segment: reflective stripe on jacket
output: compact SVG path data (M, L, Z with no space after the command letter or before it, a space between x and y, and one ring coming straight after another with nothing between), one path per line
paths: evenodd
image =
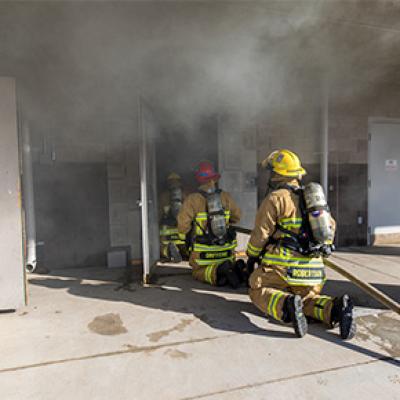
M194 242L193 251L199 254L199 256L196 260L197 264L203 266L214 264L220 264L226 261L233 261L235 257L234 252L237 245L237 240L227 243L223 245L207 245Z
M325 274L322 257L314 257L304 256L282 246L278 239L291 235L279 231L279 226L298 234L302 224L302 219L298 196L290 190L286 188L282 188L269 193L262 203L257 213L255 225L250 238L247 249L248 256L253 257L259 257L265 248L261 263L266 266L274 266L281 267L284 271L283 278L291 285L298 285L311 286L321 284L325 281ZM285 183L294 186L298 186L297 180L285 181ZM268 242L271 238L273 239L269 245ZM336 224L332 220L333 227Z
M177 245L181 245L185 244L185 240L181 238L178 232L178 228L172 226L162 225L160 229L160 239L161 243L166 245L170 243L171 242L176 244Z
M195 240L202 238L207 230L207 222L208 218L207 207L207 201L205 197L199 193L193 193L186 198L177 217L178 225L178 230L181 237L190 232L193 226L195 235L195 239L192 250L191 261L200 266L218 265L227 260L233 261L235 256L234 251L237 245L236 240L220 245L212 245L201 243L201 240ZM222 205L225 211L225 219L228 227L230 223L235 223L239 222L241 215L241 211L231 196L226 192L221 192L221 199ZM200 187L205 192L206 188Z

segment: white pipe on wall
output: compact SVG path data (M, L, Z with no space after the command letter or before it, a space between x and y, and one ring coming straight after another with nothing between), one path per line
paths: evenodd
M320 178L321 184L325 192L326 199L328 200L328 168L329 150L328 146L329 134L329 94L328 87L325 85L323 94L322 115L322 121L321 144L321 149L320 172Z
M26 268L31 272L35 270L37 264L36 247L36 231L35 210L34 195L33 172L32 158L30 138L30 133L28 124L24 123L22 127L22 139L23 155L22 159L23 169L22 177L23 193L26 227L25 226L26 234Z

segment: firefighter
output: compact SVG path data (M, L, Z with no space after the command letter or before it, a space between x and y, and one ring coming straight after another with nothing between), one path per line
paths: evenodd
M223 191L218 188L218 181L221 177L215 170L211 162L205 161L199 164L195 173L196 180L200 185L198 191L189 195L185 200L178 215L178 229L182 239L185 238L190 252L189 262L193 270L192 274L195 279L217 286L229 285L233 288L237 288L242 281L240 273L245 266L243 261L235 263L235 249L237 244L234 231L229 224L239 222L241 215L241 211L229 193Z
M269 155L262 163L262 167L267 168L270 174L268 185L268 192L257 213L254 227L247 247L248 269L252 272L256 263L261 265L251 273L249 281L249 294L252 301L267 316L279 321L292 324L297 337L303 337L307 332L307 318L321 321L331 328L339 323L341 339L350 339L354 336L356 328L353 316L353 303L347 294L337 299L321 294L325 279L325 273L322 254L307 252L307 246L311 249L310 240L312 233L305 231L307 215L305 213L301 187L301 179L306 173L297 155L289 150L278 150ZM330 223L325 226L331 233L331 239L334 240L335 222L329 214Z
M161 194L159 202L160 228L160 233L161 259L165 261L181 262L183 257L187 256L186 251L185 241L179 238L177 226L177 216L182 205L186 195L184 191L181 177L176 172L171 172L167 178L167 185L168 189Z

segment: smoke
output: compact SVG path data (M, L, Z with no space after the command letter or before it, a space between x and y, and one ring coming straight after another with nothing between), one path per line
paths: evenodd
M107 231L97 240L98 226L110 227L111 245L130 244L139 257L139 218L135 199L139 198L138 163L138 96L150 104L162 128L158 157L160 179L174 167L188 183L193 180L189 169L196 161L207 158L217 162L219 122L228 122L234 133L251 132L241 144L234 141L242 135L232 135L223 144L229 151L232 165L246 157L246 146L250 150L247 163L255 166L254 149L261 159L269 149L284 146L302 148L300 154L311 176L318 175L318 161L321 103L324 90L329 89L333 107L345 109L349 115L364 98L377 96L384 84L399 85L398 65L400 58L400 3L396 1L340 0L278 1L123 1L94 1L0 2L0 76L13 76L17 79L20 116L30 124L37 165L35 178L38 185L38 238L54 247L54 237L71 252L76 240L76 255L92 243L99 243L99 255L109 239ZM340 150L349 161L359 149L366 157L367 116L363 114L360 126L365 138L349 138L354 125L341 130ZM354 210L364 210L362 194L351 201ZM76 226L84 226L87 233L85 237L76 234ZM96 219L83 205L99 211ZM125 174L124 183L110 181ZM85 195L100 194L87 203ZM98 172L99 180L94 180L91 169ZM346 220L353 218L345 208ZM109 177L108 193L105 187ZM349 225L349 232L356 231Z
M243 127L260 118L278 118L282 112L289 113L299 108L316 108L320 102L322 88L326 85L343 100L363 96L390 73L398 62L399 20L399 5L392 2L344 1L182 2L1 2L0 7L0 75L12 75L19 79L26 114L37 130L62 138L66 137L89 143L111 136L116 141L129 137L136 128L135 114L138 94L147 99L157 111L164 127L173 130L194 131L203 117L229 114Z

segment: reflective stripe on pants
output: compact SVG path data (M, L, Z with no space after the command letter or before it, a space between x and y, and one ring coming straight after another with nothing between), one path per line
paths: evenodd
M250 285L249 294L252 301L263 313L280 321L283 316L283 308L286 297L292 294L297 294L301 296L303 300L303 311L306 316L322 321L326 324L330 326L330 319L333 302L333 297L319 295L324 285L306 286L290 286L281 275L274 267L263 266L256 269L251 276L249 280Z

